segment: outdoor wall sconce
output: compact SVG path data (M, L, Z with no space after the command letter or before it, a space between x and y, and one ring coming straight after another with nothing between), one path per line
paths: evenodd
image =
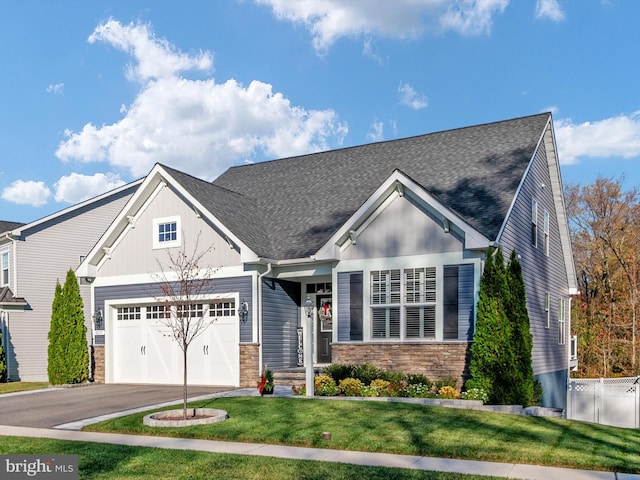
M242 324L246 323L248 316L249 311L248 308L248 303L243 299L245 298L241 299L238 311L239 317Z
M103 317L103 313L102 309L98 308L93 317L94 322L95 330L102 330L104 329L103 322L104 318Z

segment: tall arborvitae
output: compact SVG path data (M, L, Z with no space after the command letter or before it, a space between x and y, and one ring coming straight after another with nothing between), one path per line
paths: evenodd
M82 383L87 381L89 369L89 358L87 336L87 331L84 318L84 308L77 278L74 272L70 269L67 273L66 280L63 289L63 296L69 331L69 348L67 352L67 368L68 376L67 383Z
M58 280L56 282L54 298L52 304L52 308L50 330L48 336L49 343L48 348L48 379L50 384L55 385L63 384L64 372L63 363L64 357L63 336L64 328L62 324L64 319L61 311L62 301L62 288Z
M56 290L52 306L52 313L51 326L49 334L49 350L48 369L49 383L54 384L70 384L86 382L88 376L89 358L82 298L81 299L77 278L72 270L68 270L64 287L61 288L59 283L56 284Z
M505 306L508 302L509 292L504 261L501 250L490 248L488 252L480 285L479 298L477 307L476 326L473 343L471 347L470 378L466 385L467 389L476 387L485 389L489 396L489 403L500 404L508 404L513 403L512 385L515 380L514 367L514 353L512 347L512 339L511 326L506 314Z
M521 266L515 248L511 253L507 272L508 284L510 292L509 303L506 309L511 322L515 362L515 367L517 371L517 381L514 385L514 403L528 406L532 403L534 394L534 380L531 356L533 344L526 302L526 293Z

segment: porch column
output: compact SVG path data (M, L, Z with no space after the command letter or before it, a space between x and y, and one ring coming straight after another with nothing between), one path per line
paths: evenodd
M306 373L306 396L314 396L314 380L313 357L313 324L312 317L314 310L314 306L309 296L307 298L304 305L304 309L307 319L304 341L304 357Z

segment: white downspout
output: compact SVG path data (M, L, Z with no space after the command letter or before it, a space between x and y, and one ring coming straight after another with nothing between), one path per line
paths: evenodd
M262 339L263 331L262 324L263 320L262 311L262 280L266 275L270 274L272 270L272 265L270 261L267 265L267 270L263 273L258 275L257 280L258 301L257 310L257 325L258 331L259 353L259 374L262 375L263 361L263 344Z

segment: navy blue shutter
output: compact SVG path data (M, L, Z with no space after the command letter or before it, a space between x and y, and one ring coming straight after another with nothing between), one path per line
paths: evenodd
M352 273L350 276L350 340L355 341L363 341L363 273Z
M443 336L445 340L458 339L458 266L444 266L443 304Z

